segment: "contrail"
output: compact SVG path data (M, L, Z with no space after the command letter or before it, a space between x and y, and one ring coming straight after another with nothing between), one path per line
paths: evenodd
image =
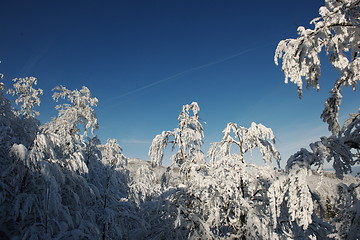
M162 79L149 84L133 90L122 94L115 97L112 99L116 99L124 97L141 91L160 84L179 77L186 74L202 69L221 63L237 57L247 53L269 45L271 44L266 44L256 47L247 49L230 56L225 57L221 59L211 62L199 66L193 67L191 68Z

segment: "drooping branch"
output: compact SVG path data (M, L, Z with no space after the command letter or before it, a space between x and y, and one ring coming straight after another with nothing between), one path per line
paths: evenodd
M358 1L350 0L344 0L338 1L330 0L326 0L326 6L319 8L320 17L313 19L310 24L314 24L314 29L305 29L303 26L298 28L298 38L294 39L288 39L280 41L276 50L274 58L275 64L279 65L279 59L282 59L282 70L285 75L285 84L289 80L297 85L299 96L301 99L303 80L305 80L307 88L312 87L319 91L320 86L319 83L321 67L319 54L324 50L329 57L329 61L334 67L340 71L340 78L335 82L331 91L331 95L326 101L324 110L321 116L324 122L328 123L330 131L335 135L339 133L340 129L338 121L341 99L340 94L342 86L351 86L356 90L357 81L360 81L360 61L359 57L360 45L360 34L359 5Z

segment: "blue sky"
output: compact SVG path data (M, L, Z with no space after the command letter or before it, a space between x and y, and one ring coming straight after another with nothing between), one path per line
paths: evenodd
M40 120L44 123L57 114L51 96L51 88L61 84L70 89L79 89L85 84L100 101L96 110L100 125L98 135L104 143L108 137L117 139L127 156L148 159L147 152L153 137L164 130L173 130L177 125L177 117L183 105L195 101L199 102L201 119L206 122L204 152L208 150L210 143L221 139L221 132L229 121L247 127L254 121L272 128L278 140L277 146L283 157L283 167L289 155L323 135L328 135L327 126L319 118L332 83L339 75L325 63L320 83L321 91L306 90L302 100L298 99L295 86L291 84L286 85L280 68L273 63L273 56L278 42L283 39L296 37L296 30L299 25L310 26L309 21L318 16L318 10L325 2L318 0L290 1L286 0L270 1L177 0L173 1L93 1L33 1L1 0L0 5L0 31L1 35L0 54L0 72L4 73L7 85L11 85L11 79L17 77L34 76L38 78L38 86L44 90L42 106L37 109L41 112ZM349 112L357 112L359 95L346 88L341 115L344 120ZM262 163L255 154L249 162Z

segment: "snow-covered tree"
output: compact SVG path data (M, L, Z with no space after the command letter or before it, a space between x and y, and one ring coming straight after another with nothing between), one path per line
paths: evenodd
M130 222L128 216L132 214L129 212L129 208L126 198L128 190L127 184L128 182L126 170L124 168L127 163L127 158L122 154L122 150L115 139L108 139L106 144L97 146L101 152L101 156L100 161L91 163L90 176L90 181L97 187L101 197L101 201L98 202L97 211L98 219L97 221L100 226L102 239L120 239L125 237L127 232L130 228L128 227Z
M172 158L173 163L180 166L186 163L195 162L199 161L202 162L205 160L201 148L203 141L204 134L202 125L199 120L199 113L200 109L197 103L195 101L189 105L184 105L182 110L178 118L179 121L178 128L176 128L172 131L165 131L158 135L153 139L152 144L149 151L149 155L153 166L161 165L163 159L164 151L166 147L169 143L173 145L173 150L176 146L179 148L178 152L173 155Z
M65 237L88 237L97 230L96 224L91 223L91 216L93 212L89 207L93 198L91 192L93 192L87 183L83 181L82 177L76 175L64 168L55 161L56 155L50 154L53 149L43 134L39 134L29 151L23 144L13 144L10 153L9 161L8 165L3 165L4 169L1 172L1 186L7 189L6 201L2 206L2 217L1 225L6 227L6 231L9 237L14 238L51 239Z
M13 79L13 88L9 89L7 93L17 97L15 103L20 106L20 110L13 110L19 119L18 123L21 122L21 126L16 128L19 133L25 141L25 136L27 136L26 142L21 142L29 147L34 139L39 129L40 123L36 118L40 113L33 108L40 105L41 101L40 97L43 93L42 89L36 89L32 86L37 85L37 79L34 77L26 77L24 78L17 78Z
M325 5L319 9L320 16L310 21L314 25L314 29L306 29L302 26L298 28L298 37L295 39L290 39L282 40L277 47L274 59L277 65L280 58L282 59L282 69L285 75L285 83L289 80L297 85L298 93L301 98L304 78L307 88L312 87L319 90L320 86L319 84L321 65L319 53L324 50L329 57L330 62L334 68L340 71L340 78L337 79L332 88L330 97L326 100L324 110L321 116L324 122L328 123L330 131L336 136L340 131L340 126L338 119L341 101L342 97L341 90L343 86L352 86L354 91L360 78L360 59L359 55L360 47L360 13L359 0L325 0Z
M1 145L0 150L0 156L6 158L9 149L15 141L14 136L14 131L12 127L14 121L16 117L12 109L10 101L5 97L5 92L6 88L4 83L2 81L4 77L1 73L0 78L0 127L1 131L0 140Z
M176 227L182 227L186 226L192 238L216 239L221 238L230 239L234 238L245 239L276 239L277 235L271 227L268 209L267 191L273 178L272 174L277 173L274 169L245 164L244 157L246 152L258 147L263 156L265 162L270 162L272 157L279 161L280 155L274 146L275 138L271 129L267 128L260 124L252 123L250 128L239 127L233 123L229 123L223 132L224 136L221 142L213 143L209 151L212 162L205 164L195 165L187 176L185 183L184 193L177 197L176 204L179 205ZM231 145L239 147L239 154L231 154Z
M242 162L239 155L235 154L224 159L202 164L196 164L190 172L182 179L182 183L176 185L168 188L161 197L160 202L166 206L161 205L160 209L167 209L168 215L157 215L164 221L168 216L168 221L172 220L175 236L180 239L283 239L287 237L282 233L278 233L274 227L270 213L270 204L268 194L268 190L271 185L279 174L279 170L273 168L269 166L258 166L250 164L246 164ZM157 230L157 225L153 225L152 228ZM142 206L148 206L145 202Z
M5 97L5 93L6 87L4 83L1 81L4 79L4 75L2 74L0 74L0 111L0 116L3 122L4 121L5 121L8 116L12 114L10 101Z
M101 146L100 147L102 153L102 157L101 161L104 165L108 165L114 168L124 168L124 167L127 163L127 159L122 153L122 149L115 139L108 139L106 144Z
M271 225L273 226L275 232L280 236L286 237L288 239L324 239L334 229L327 223L326 223L317 216L315 212L316 205L315 204L314 196L307 183L307 178L311 172L305 168L297 166L293 168L286 174L279 174L268 189L268 193L270 214L272 221Z
M32 109L37 105L39 106L41 102L40 97L43 93L42 89L35 89L34 90L33 85L37 85L37 79L34 77L27 77L23 78L17 78L13 79L14 83L13 85L13 89L8 89L7 93L18 96L17 97L15 101L16 104L20 105L21 108L20 113L26 116L27 117L34 117L39 115L40 113Z
M239 149L239 153L240 161L244 162L244 156L246 152L248 152L257 147L260 151L265 162L271 162L272 158L276 159L279 166L280 154L276 149L274 145L275 141L275 137L271 129L266 127L263 125L252 122L250 128L239 127L234 123L228 123L226 127L223 131L224 135L222 141L213 143L208 153L212 161L224 159L231 156L231 146L236 145Z
M95 113L91 107L95 105L97 101L84 86L82 90L70 91L63 87L59 87L57 94L53 94L55 100L61 97L69 99L70 103L59 105L59 116L43 126L29 146L21 144L23 136L19 137L20 144L13 144L7 158L0 158L4 168L0 173L0 200L2 214L0 218L1 226L7 226L0 229L12 238L33 239L117 239L128 238L128 232L135 228L134 220L129 222L133 215L132 209L126 199L127 189L126 172L124 168L127 159L122 155L120 146L113 140L109 140L107 144L101 145L99 140L95 136L86 142L86 132L98 128ZM14 132L12 122L19 121L23 123L26 119L13 114L8 128ZM85 134L81 135L81 126L85 129ZM88 173L88 165L92 171ZM8 121L10 116L6 116Z
M135 203L139 206L142 203L146 201L150 201L160 195L162 190L161 185L155 173L155 169L150 166L146 164L147 165L144 164L138 168L134 174L134 176L130 185L132 198Z
M78 170L82 172L87 172L87 167L85 163L84 155L83 151L86 151L85 137L89 135L89 130L92 135L94 130L98 129L98 124L95 112L92 107L96 106L98 101L97 98L91 96L91 92L87 87L83 86L81 90L74 90L72 91L62 86L58 86L53 90L57 91L53 94L53 98L56 102L61 98L68 100L71 104L61 104L56 106L59 112L58 117L47 123L42 126L42 132L51 142L57 155L57 159L61 160L63 164L71 169ZM85 128L82 135L80 127Z
M6 89L5 84L1 81L4 76L0 74L0 128L1 132L0 141L1 145L0 150L0 154L7 155L9 150L14 143L26 145L24 146L29 147L34 139L39 127L40 122L32 116L23 115L12 107L10 101L5 97ZM27 101L32 97L27 98L22 95L18 97L16 101ZM28 88L32 89L30 82ZM37 94L34 93L36 99ZM30 106L29 108L31 113ZM26 98L27 100L23 100Z
M95 112L92 107L97 107L98 99L92 96L90 91L87 87L83 86L81 90L69 90L63 86L59 86L54 88L55 91L52 98L56 101L59 101L59 99L64 99L68 100L71 104L61 104L56 106L59 112L58 118L51 122L56 129L53 129L59 134L71 134L80 133L79 124L84 127L84 135L87 136L89 131L92 135L94 131L98 129L98 124Z
M156 216L164 220L168 217L174 221L173 226L176 237L207 239L229 238L250 239L256 238L273 239L277 236L274 230L270 225L267 196L267 191L273 178L271 174L277 172L269 167L262 168L245 164L244 159L245 153L257 147L259 148L265 162L270 162L272 158L280 161L280 155L274 146L275 138L272 130L260 124L252 123L250 128L239 127L233 123L229 123L224 131L224 136L221 142L213 144L208 154L213 160L209 163L205 162L200 150L203 134L203 130L198 119L198 106L194 103L190 105L185 105L179 117L179 127L173 131L164 132L155 137L149 152L154 166L161 164L165 148L169 143L178 145L179 151L172 158L174 163L180 164L180 173L186 173L179 176L180 182L176 186L165 185L164 193L152 198L156 202L162 202L159 209L167 209L168 214ZM239 149L239 154L231 154L231 145L236 145ZM174 172L176 168L168 168L167 174ZM189 110L192 109L194 114L190 117ZM148 206L145 201L142 205ZM158 226L152 226L155 230ZM201 153L196 155L191 153Z
M328 215L327 223L322 220L324 216L314 213L315 206L324 207L320 200L315 205L315 194L309 195L309 189L304 180L304 172L310 172L311 167L316 167L321 175L325 162L331 162L338 178L344 178L344 174L351 173L353 164L359 163L360 139L360 114L351 114L341 129L338 119L342 96L341 92L342 86L352 86L355 91L360 77L360 61L359 57L360 43L360 5L358 0L325 0L326 5L319 10L321 17L315 19L311 22L316 26L313 30L298 27L299 37L296 39L288 39L280 42L275 55L275 61L278 65L278 59L282 57L282 69L285 74L285 82L289 80L297 85L299 96L302 95L303 77L308 87L319 89L319 80L321 67L319 53L324 49L329 56L329 61L340 73L340 78L336 80L328 98L325 103L325 108L321 116L324 122L328 122L328 127L333 135L329 137L321 137L319 141L310 144L310 151L303 148L288 159L286 168L289 173L288 177L284 177L274 182L269 190L269 195L274 223L277 219L277 231L282 232L293 238L314 237L318 238L355 239L359 237L360 222L358 216L360 212L358 198L354 189L359 186L353 182L349 187L345 184L339 184L338 189L338 199L335 205L331 204L334 200L328 202L328 207L335 209L332 216ZM279 222L279 219L289 216L291 220ZM293 172L300 172L295 177Z
M36 176L31 173L24 163L28 155L27 145L28 146L32 138L26 130L28 122L21 118L12 107L10 102L5 96L5 92L6 88L4 83L0 80L0 162L1 166L0 175L0 213L1 211L0 221L1 231L10 236L8 233L12 231L19 235L19 229L27 225L24 221L31 213L32 209L39 209L35 204L36 200L34 192L36 187ZM1 74L1 80L5 77Z

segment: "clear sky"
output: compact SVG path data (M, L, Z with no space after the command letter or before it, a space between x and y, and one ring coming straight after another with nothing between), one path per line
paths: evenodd
M70 89L79 89L85 84L100 101L96 110L100 125L98 134L103 143L108 138L115 138L123 148L125 156L148 159L147 152L154 136L164 130L171 130L177 127L177 117L183 105L194 101L199 102L201 119L206 122L204 152L208 150L210 142L221 140L223 130L228 122L234 122L248 128L253 120L273 129L278 141L277 146L283 158L282 167L290 155L323 135L329 135L326 124L321 122L320 115L332 83L336 80L338 73L325 64L320 85L322 89L318 93L313 90L305 91L302 101L297 98L296 86L284 83L284 77L280 67L274 65L273 56L278 42L283 39L296 37L296 28L301 25L310 27L309 21L318 16L318 10L325 2L321 0L291 1L287 0L265 1L215 0L103 1L97 0L75 1L37 1L1 0L0 5L0 71L6 76L5 83L10 87L12 78L30 76L38 77L38 86L44 90L40 120L44 123L57 114L51 96L53 87L63 85ZM359 94L345 90L341 115L344 120L349 113L358 111ZM261 163L256 156L250 162Z

